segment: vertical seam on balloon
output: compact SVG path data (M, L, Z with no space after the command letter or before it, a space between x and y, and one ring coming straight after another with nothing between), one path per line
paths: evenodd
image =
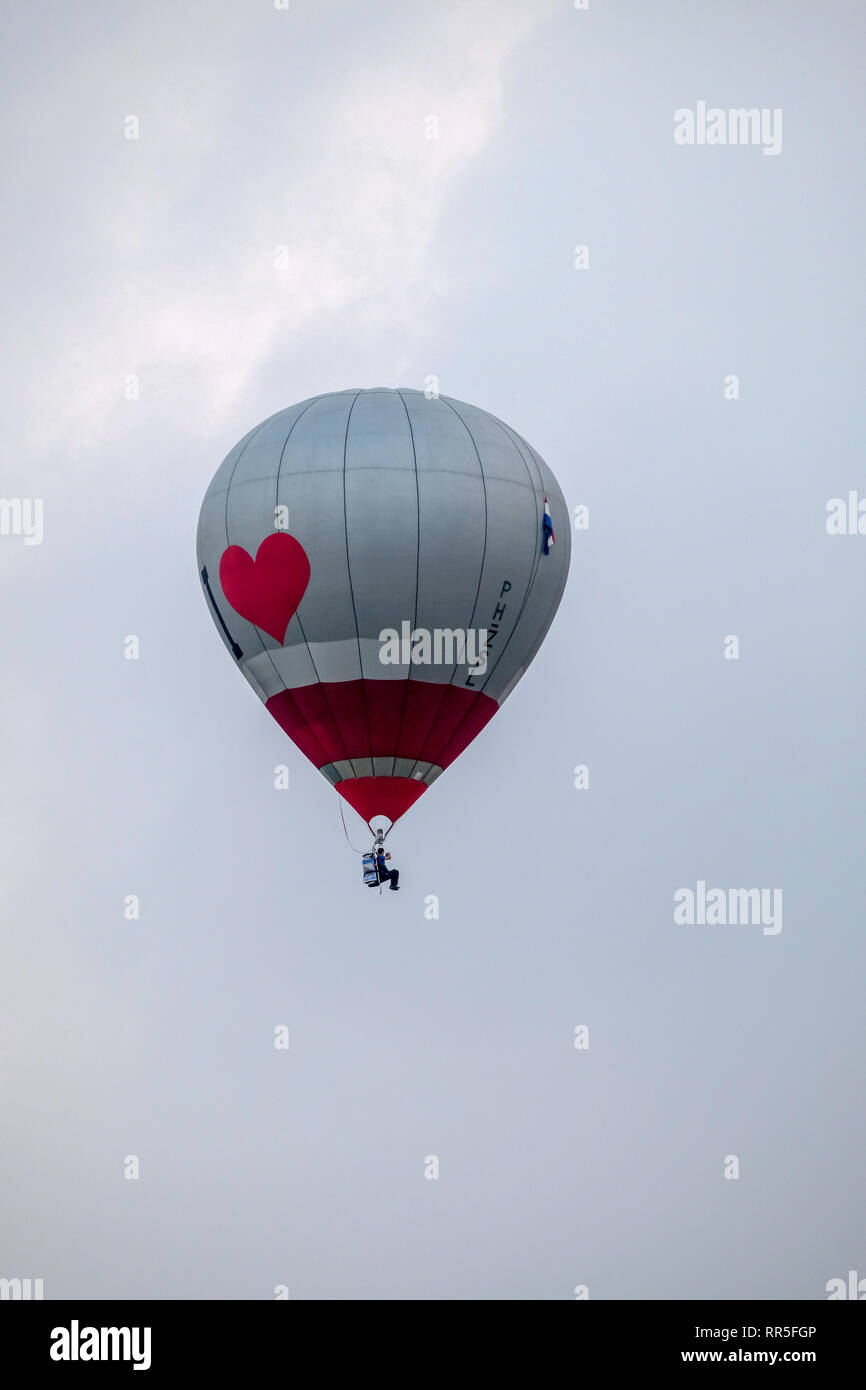
M567 525L565 533L566 540L560 542L563 546L560 577L557 583L551 603L546 615L546 624L541 625L541 636L535 639L529 649L523 664L524 671L533 659L546 635L547 629L562 599L568 578L571 550L571 541L570 530ZM523 441L539 469L539 473L542 478L542 487L544 487L543 477L536 453L524 439ZM539 547L538 569L540 565L541 551ZM566 506L566 520L569 513Z
M478 461L484 504L484 536L481 560L475 594L467 628L472 628L482 585L488 537L488 507L486 481L480 451L467 422L448 398L438 397L439 402L447 407L460 421L467 433ZM459 663L455 664L448 682L443 685L441 695L425 735L425 740L433 728L445 698L445 691L453 685ZM412 773L413 777L419 763L428 767L437 765L435 760L417 758ZM474 698L470 703L469 708L475 703Z
M483 466L477 444L466 422L447 398L437 397L438 402L445 405L460 421L468 435L478 462L484 505L484 534L481 560L475 594L468 624L470 628L476 610L482 581L486 554L488 526L488 513L486 483ZM456 662L449 681L442 686L442 692L424 736L425 740L434 725L444 701L446 689L452 685L458 666ZM414 777L419 764L429 767L434 765L426 759L416 758L409 777Z
M275 508L278 504L279 484L282 466L289 441L296 426L303 417L322 397L316 397L311 399L304 409L294 419L281 449L277 472L275 482Z
M570 529L567 529L567 554L563 551L565 558L562 564L561 576L554 592L554 596L548 614L552 611L555 613L563 594L567 580L571 547ZM546 496L547 490L538 456L532 446L515 432L511 431L521 443L525 445L539 473L542 497ZM542 636L531 645L524 663L524 671L533 659L546 635L546 629L542 625ZM539 570L542 553L541 544L539 544L536 559L536 572ZM539 541L540 543L543 524L543 511L539 520ZM510 430L509 426L500 421L504 428ZM522 614L523 608L518 615L518 622Z
M564 562L561 577L545 615L544 621L540 626L541 635L528 651L532 654L527 656L524 667L524 671L536 653L544 639L561 600L567 582L568 572L568 565ZM527 589L527 597L521 609L511 634L502 647L503 654L512 638L515 634L518 623L528 600L529 594L538 572L538 565ZM470 704L464 715L455 727L450 738L454 738L472 707ZM447 742L439 753L440 758L448 745ZM483 687L477 692L483 693ZM510 689L514 688L513 681ZM499 701L495 702L499 705Z
M299 723L306 723L305 718L292 690L284 687L282 691L276 693L276 696L271 698L279 698L282 696L288 696ZM314 764L319 770L333 760L328 758L326 749L322 744L317 734L310 729L307 725L308 731L311 739L319 746L321 755L323 762ZM287 730L282 729L300 751L303 753L303 751L292 736ZM308 754L303 754L311 761ZM284 726L280 725L281 729Z
M230 491L238 465L249 447L273 417L269 417L252 431L243 446L233 466L226 488L226 496L224 512L224 519L227 545L230 543L228 539L228 500Z
M230 493L236 471L239 464L248 447L260 433L273 417L268 417L252 433L236 459L226 490L224 514L224 521L227 549L232 543L229 538L228 513ZM275 673L282 683L282 678L274 663L269 650L265 643L258 625L247 620L252 628L253 627L260 642L262 653L267 654Z
M538 546L536 555L535 570L511 634L504 644L500 655L504 654L511 640L516 634L518 625L531 595L531 590L540 567L540 561L542 557L539 529ZM562 563L562 573L546 615L548 625L556 611L563 595L568 575L568 558ZM503 422L496 420L500 425L524 444L532 457L539 474L542 495L547 494L539 461L532 446ZM534 657L546 635L546 627L542 623L541 630L542 635L529 648L523 664L524 671ZM569 532L568 549L569 558L571 546Z
M534 560L523 599L509 636L500 648L492 667L486 676L482 686L478 688L479 693L483 693L487 684L492 677L517 629L528 600L537 575L541 556L540 547L540 516L536 488L523 453L518 444L514 432L495 416L489 415L490 419L503 429L516 449L526 470L535 505L536 517L536 543ZM539 476L543 489L543 482L539 468Z
M412 447L416 489L417 544L416 551L416 589L413 622L413 631L417 623L420 574L420 493L417 456L411 419L402 391L398 391L408 423ZM394 755L390 776L394 776L396 771L397 751L400 745L406 712L410 698L409 685L411 681L411 660L408 674L404 683L404 700L397 737L395 742Z
M239 452L232 469L225 491L224 518L224 526L226 538L226 548L230 545L228 533L228 510L230 489L238 466L247 449L272 417L269 417L249 433L249 436ZM267 650L258 628L253 624L249 625L254 627L263 652ZM241 662L242 673L245 668ZM219 565L216 572L219 573ZM251 659L247 655L247 660Z
M363 703L365 720L367 728L370 757L372 761L372 742L368 709L367 705L360 637L351 572L348 537L348 526L346 480L346 469L348 438L350 423L353 411L361 392L355 394L347 416L343 453L343 482L344 524L347 570L358 648L361 698ZM353 765L353 777L357 775Z
M250 438L235 463L232 474L226 494L225 523L227 545L231 544L228 533L228 506L229 494L236 470L242 456L248 446L259 433L274 417L270 417L262 423ZM285 680L276 664L273 654L275 649L268 647L263 640L259 627L255 624L249 624L254 628L260 641L263 653L266 654L274 672L278 679L282 688L282 692L286 692L288 688L286 685ZM330 715L341 746L344 746L342 735L327 698L323 683L318 678L318 674L307 642L304 635L304 640L313 668L316 673L319 686L322 689L324 701ZM295 419L292 424L281 449L281 462L286 445L295 425L304 413L314 405L317 398L313 398L305 408ZM267 708L267 699L264 704ZM351 759L347 759L351 765ZM326 751L323 746L323 753ZM285 644L280 643L281 647ZM301 629L303 637L303 629Z
M533 659L545 638L549 627L562 599L567 581L568 573L567 568L564 564L562 575L553 596L545 617L545 621L540 626L541 635L529 650L524 667L524 673Z
M293 618L297 622L326 707L330 715L341 748L344 754L344 760L349 762L354 776L355 772L353 763L348 753L343 735L329 700L325 684L321 679L299 613L301 599ZM281 450L276 479L275 506L278 505L279 482L281 473L282 464L289 441L296 424L321 397L316 397L311 400L305 409L294 420ZM283 688L288 690L283 679Z
M510 634L500 649L492 668L487 674L481 687L476 688L475 694L449 736L439 749L435 761L440 764L443 754L464 724L476 705L478 695L483 694L486 687L516 631L537 575L540 554L536 552L534 564L531 570L524 597ZM535 486L522 452L510 431L497 417L488 416L501 428L515 448L527 472L536 512L536 521L538 521L538 502ZM538 540L538 532L536 528L536 543Z
M228 534L228 514L229 494L236 470L241 458L245 452L247 447L260 432L274 417L268 417L258 428L248 441L235 463L226 493L225 521L226 537L226 543L228 547L231 543ZM276 664L273 657L273 649L268 647L265 643L259 627L254 623L249 624L254 627L261 644L262 652L267 655L273 669L274 673L278 678L284 691L286 689L285 681ZM299 414L292 423L281 450L281 459L287 443L297 421L300 417ZM301 412L301 415L305 414L307 409L315 402L312 399L305 410Z
M503 429L517 449L526 469L535 502L536 514L536 545L534 562L524 598L509 636L499 651L498 657L480 689L483 690L493 674L516 631L527 603L539 568L541 556L541 534L543 511L539 509L539 496L519 443L525 444L531 455L532 448L504 423L492 415L492 420ZM542 498L544 494L544 481L536 460L532 459L538 472Z

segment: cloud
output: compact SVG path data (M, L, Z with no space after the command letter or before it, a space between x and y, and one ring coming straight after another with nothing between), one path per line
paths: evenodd
M100 440L118 410L129 408L123 396L124 377L138 375L143 396L155 391L197 401L195 415L205 431L226 416L255 376L279 361L331 361L336 341L348 345L364 366L397 373L409 345L427 330L461 269L443 264L436 237L450 202L503 125L510 61L531 32L551 11L550 4L438 4L401 35L399 48L372 45L324 84L294 84L273 112L289 129L244 127L244 105L209 64L204 81L192 83L182 55L175 70L166 70L163 44L140 56L135 86L141 118L140 141L117 139L108 155L92 154L85 283L65 281L33 355L39 369L26 373L20 395L25 443L36 449L63 445L73 453ZM116 110L124 110L124 94L108 89ZM430 118L438 119L438 138L429 139Z

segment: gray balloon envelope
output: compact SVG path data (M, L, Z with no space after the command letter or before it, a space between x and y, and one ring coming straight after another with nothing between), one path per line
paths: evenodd
M278 413L247 434L220 465L203 499L198 528L198 568L214 623L245 677L287 734L365 820L397 820L484 727L522 676L549 629L564 590L571 552L567 507L552 471L519 434L478 407L412 390L371 389L319 395Z

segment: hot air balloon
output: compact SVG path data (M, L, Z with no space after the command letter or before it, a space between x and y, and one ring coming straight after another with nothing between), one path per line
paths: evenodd
M524 439L503 422L475 406L413 390L367 389L322 394L280 411L249 432L228 454L210 483L201 508L197 539L198 569L211 616L237 666L281 728L368 824L381 817L395 823L486 726L526 670L551 625L567 580L571 533L565 501L551 470ZM472 645L471 634L486 634L486 652Z

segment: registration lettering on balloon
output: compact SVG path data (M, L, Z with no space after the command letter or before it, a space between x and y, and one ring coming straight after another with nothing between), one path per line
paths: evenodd
M566 583L570 557L569 513L557 480L541 456L509 426L476 406L412 390L369 389L333 392L289 406L250 431L223 460L204 497L198 527L198 572L216 629L245 678L278 724L335 789L368 822L401 817L490 722L528 667L555 616ZM383 634L409 623L409 632L432 635L434 660L382 659ZM436 637L464 635L452 659L436 660ZM548 515L559 541L539 563L542 519ZM272 529L277 514L291 517L291 529Z
M506 593L510 591L512 587L511 581L505 580L502 585L499 595L499 600L493 613L491 621L487 629L486 648L487 652L498 632L508 604L501 601ZM474 673L471 668L463 684L470 687L474 686Z

